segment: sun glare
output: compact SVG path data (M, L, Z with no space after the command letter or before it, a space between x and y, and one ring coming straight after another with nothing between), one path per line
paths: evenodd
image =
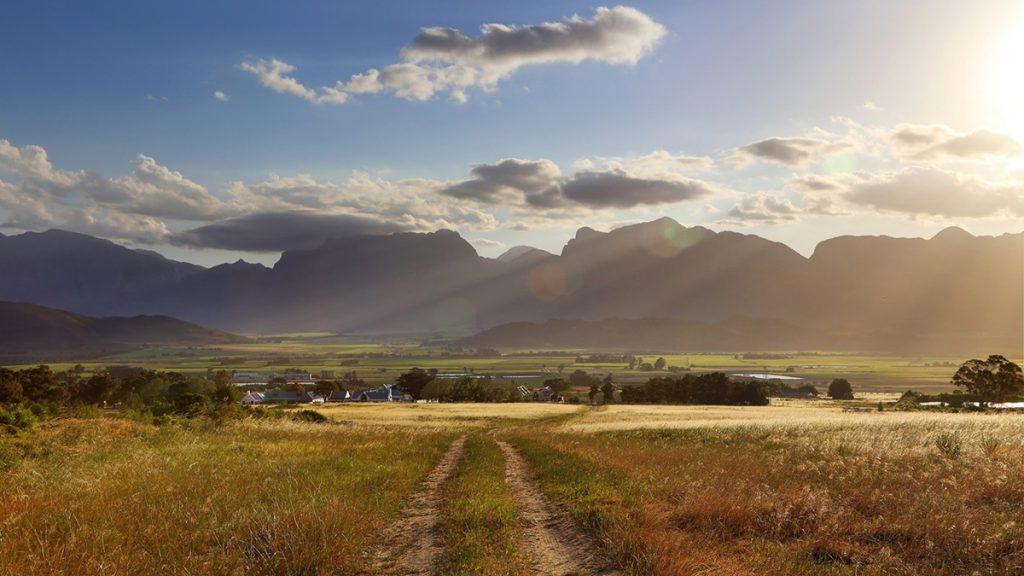
M1008 132L1020 141L1024 141L1024 22L1021 22L1001 43L995 52L991 77L993 81L990 94L993 117L997 118L1001 128Z

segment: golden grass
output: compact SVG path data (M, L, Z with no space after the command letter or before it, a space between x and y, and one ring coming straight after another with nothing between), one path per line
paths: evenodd
M36 575L189 574L348 574L363 568L362 551L383 523L397 512L406 493L417 485L441 454L452 435L404 429L398 431L287 423L253 426L244 424L185 430L175 426L157 427L119 420L45 422L36 432L13 439L0 439L0 460L6 468L0 476L0 574Z
M570 425L553 434L524 428L513 438L539 473L542 484L606 542L620 564L639 574L676 575L788 574L792 575L989 574L1012 575L1024 573L1024 460L1024 417L949 414L852 415L839 414L839 419L774 421L769 425L738 425L580 434ZM608 410L619 417L650 418L653 411ZM660 410L681 419L693 413L664 407Z
M329 404L315 409L337 422L365 425L376 425L431 428L463 428L484 427L500 420L531 420L568 415L582 411L582 406L555 404L521 403L431 403L417 404L413 403L373 404L352 403L348 404Z
M868 405L860 408L855 412L849 410L855 404L827 401L773 401L772 405L760 407L722 406L613 405L587 409L580 417L568 420L560 427L564 431L591 433L621 430L666 428L673 429L749 426L768 426L788 428L815 425L836 427L859 426L888 426L915 423L925 425L985 425L996 422L1013 427L1017 433L1024 429L1024 414L951 414L936 412L902 412L890 410L878 412Z

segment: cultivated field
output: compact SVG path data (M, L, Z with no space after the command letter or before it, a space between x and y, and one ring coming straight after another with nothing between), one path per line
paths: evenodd
M211 348L153 348L80 362L88 372L112 365L129 365L152 369L204 374L210 370L280 372L290 368L299 368L317 373L325 369L339 375L353 370L370 385L389 382L413 367L449 372L467 370L479 375L528 376L515 382L534 386L546 378L567 375L576 369L597 373L611 373L617 383L640 383L652 377L666 375L665 371L629 370L624 363L576 362L577 357L603 352L591 350L500 350L502 356L480 357L453 354L438 346L405 343L351 342L346 338L318 333L276 335L264 341ZM668 366L688 367L695 372L717 371L779 374L803 379L805 383L824 386L834 378L847 378L857 391L899 393L911 388L925 392L948 391L950 378L968 356L932 357L913 357L804 351L779 352L772 358L746 357L742 354L685 353L653 350L633 352L649 363L663 356ZM66 370L77 363L52 363L54 370Z
M782 402L767 407L581 406L522 404L343 405L322 410L332 421L325 424L296 423L288 419L234 421L218 425L204 420L184 420L158 426L113 417L47 420L28 431L0 438L0 574L614 574L663 575L816 574L1021 574L1024 564L1024 415L872 411L846 412L838 403Z

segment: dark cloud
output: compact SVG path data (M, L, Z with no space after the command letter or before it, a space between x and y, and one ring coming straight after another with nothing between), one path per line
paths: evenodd
M1000 157L1004 158L1018 156L1024 154L1021 144L1008 134L982 129L967 133L957 133L945 126L936 126L904 124L893 129L889 136L890 142L898 153L919 160L927 160L944 158L963 159Z
M410 230L407 226L393 222L387 222L366 216L345 214L333 215L310 212L293 211L289 212L258 213L231 219L172 234L169 241L174 244L199 248L212 248L256 252L275 252L293 249L307 249L321 245L326 239L349 236L385 234Z
M848 149L853 145L846 141L812 137L772 137L737 148L733 156L734 161L745 162L756 160L763 160L791 167L801 165L819 155L833 153Z
M509 195L520 197L528 196L539 193L557 184L561 171L552 161L542 159L534 161L511 158L501 160L495 164L484 164L476 166L470 171L473 178L439 189L440 194L462 199L469 199L488 204L494 204L510 201Z
M620 170L598 172L590 171L580 172L562 185L562 193L567 199L580 204L596 208L630 208L641 205L650 205L672 203L712 197L716 190L709 184L703 181L685 178L666 179L639 177Z

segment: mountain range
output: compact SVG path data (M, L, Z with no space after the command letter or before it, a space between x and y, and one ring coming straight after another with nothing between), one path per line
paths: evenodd
M10 361L15 359L26 360L37 358L57 359L62 358L83 358L137 349L145 345L159 344L188 345L214 345L247 341L242 337L164 316L105 317L97 318L23 302L0 302L0 358Z
M525 321L543 327L547 321L668 320L684 322L691 332L746 323L743 349L780 349L780 325L808 340L806 345L861 350L901 349L1020 352L1024 335L1024 233L985 238L951 227L930 239L875 236L843 236L821 242L808 258L785 245L756 236L691 227L664 218L603 232L581 227L557 255L529 247L516 247L497 258L482 257L455 231L356 236L333 239L313 249L286 251L272 268L240 261L209 268L173 261L150 251L133 250L102 239L57 230L0 237L0 299L26 301L92 315L164 314L231 331L419 332L465 334ZM635 336L625 335L613 343L625 348ZM706 346L724 346L726 341L709 338Z

